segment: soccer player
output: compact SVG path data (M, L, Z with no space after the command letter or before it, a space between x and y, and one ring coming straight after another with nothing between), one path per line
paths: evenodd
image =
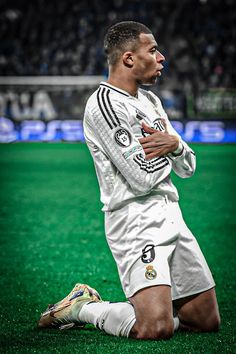
M151 92L140 88L140 85L154 85L161 74L165 57L159 52L155 38L149 29L143 24L131 21L124 21L116 24L109 29L105 38L105 50L108 58L109 74L108 80L102 83L89 99L86 106L84 118L84 128L86 140L93 158L101 192L101 199L104 205L106 238L117 265L123 289L128 301L115 303L102 301L98 293L88 285L76 284L69 295L54 305L50 305L40 318L39 326L65 328L90 323L110 334L140 339L169 339L177 329L208 332L218 330L220 319L212 275L197 242L183 220L178 203L178 193L171 181L170 174L172 170L182 178L190 177L195 172L195 155L191 148L183 141L171 125L158 97Z

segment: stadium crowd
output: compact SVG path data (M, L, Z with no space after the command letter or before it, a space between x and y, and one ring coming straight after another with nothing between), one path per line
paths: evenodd
M159 44L160 51L166 56L164 80L160 79L160 85L173 89L181 87L187 92L213 87L235 87L235 74L236 32L234 24L236 23L236 12L234 0L184 0L180 1L162 0L99 0L69 0L65 1L55 0L37 0L30 2L26 0L17 1L7 0L2 0L0 6L0 76L43 75L107 75L106 62L103 50L103 38L107 27L118 21L127 20L135 20L145 23L153 32Z

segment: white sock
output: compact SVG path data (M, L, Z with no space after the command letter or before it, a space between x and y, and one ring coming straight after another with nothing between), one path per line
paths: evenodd
M177 316L173 318L174 324L174 331L177 331L179 327L180 322L178 317Z
M106 302L89 303L84 305L81 310L79 314L79 319L83 322L92 324L98 328L98 329L103 330L107 333L117 336L122 336L129 337L129 334L136 320L133 306L127 302L122 302L112 303L105 301ZM177 316L173 318L174 326L174 332L179 328L179 319Z
M79 319L83 322L93 324L98 328L105 331L106 333L111 334L117 336L123 336L128 337L131 330L136 320L134 311L133 307L130 303L126 302L122 302L112 303L105 301L106 302L89 303L84 305L81 310L79 314Z

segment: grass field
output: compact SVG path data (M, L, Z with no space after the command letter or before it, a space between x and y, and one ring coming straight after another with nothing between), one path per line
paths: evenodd
M109 336L95 329L91 326L84 330L70 330L61 332L56 330L37 330L36 323L40 314L48 304L59 300L70 291L75 282L86 282L98 289L104 299L115 301L124 300L115 265L105 240L99 192L91 158L85 145L81 144L49 144L39 143L0 145L0 228L1 276L0 280L1 298L1 353L112 353L116 354L139 353L174 353L178 354L203 353L236 353L234 332L235 324L235 298L236 294L235 279L235 232L236 228L235 207L235 175L236 145L194 145L198 160L198 167L196 173L191 179L182 180L173 175L174 181L180 192L180 202L186 221L196 236L212 270L217 286L217 292L222 320L222 324L220 333L206 334L176 333L170 341L140 341Z

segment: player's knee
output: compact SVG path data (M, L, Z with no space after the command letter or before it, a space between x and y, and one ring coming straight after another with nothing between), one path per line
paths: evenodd
M212 312L211 314L201 321L198 326L197 325L199 331L204 332L216 332L219 330L221 321L220 318L220 316L218 312Z
M217 313L213 313L208 320L207 322L206 320L205 331L210 332L215 332L219 331L221 321L220 319L220 315Z
M154 325L152 324L143 325L138 328L137 329L136 338L139 339L151 339L155 340L168 339L172 337L174 332L174 330L173 321L157 321Z
M212 331L216 332L219 331L221 322L220 315L217 316L216 315L212 324Z

